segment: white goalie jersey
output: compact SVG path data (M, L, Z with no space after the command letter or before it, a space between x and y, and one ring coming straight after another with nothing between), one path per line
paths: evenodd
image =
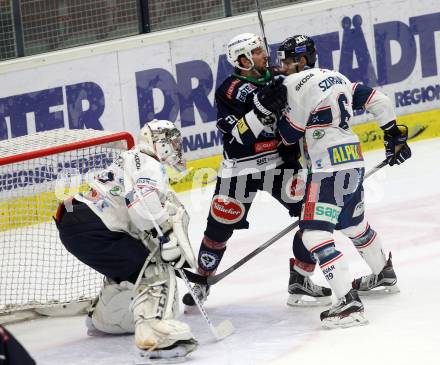
M161 224L169 218L167 211L163 208L169 188L168 177L164 166L153 157L143 152L138 146L121 154L107 169L98 174L90 184L91 188L89 192L75 195L75 199L86 204L103 222L109 230L126 232L139 240L143 231L148 231L155 227L154 223Z
M359 138L351 129L353 109L365 109L373 114L381 127L396 118L393 108L389 99L379 91L358 83L352 83L343 75L335 71L313 68L286 77L284 84L287 88L288 108L284 118L278 125L280 134L285 144L289 145L298 142L301 138L303 143L300 143L307 166L314 172L328 172L363 167L364 163Z

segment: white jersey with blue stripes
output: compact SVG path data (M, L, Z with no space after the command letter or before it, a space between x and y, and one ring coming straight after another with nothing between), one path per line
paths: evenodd
M335 71L315 68L306 70L286 77L284 84L287 88L288 107L284 119L278 124L280 134L285 144L293 144L302 138L302 150L308 168L313 172L328 172L363 167L364 163L359 138L352 130L353 109L365 108L373 114L381 126L396 118L391 103L387 97L378 91L358 83L353 83L340 73Z
M103 222L109 230L125 232L136 238L141 238L144 231L149 231L154 228L156 224L161 224L169 218L168 214L164 206L169 188L168 177L164 165L148 153L144 152L140 145L121 154L108 168L101 172L89 183L91 190L86 193L75 194L75 199L86 204Z

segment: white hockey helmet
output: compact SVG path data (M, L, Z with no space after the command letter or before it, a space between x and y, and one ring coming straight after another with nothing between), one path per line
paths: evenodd
M230 40L227 46L227 58L229 63L235 67L243 70L247 71L251 70L254 66L254 62L252 56L252 51L258 48L264 48L264 44L260 36L253 33L243 33L236 36ZM245 68L240 64L239 59L242 55L246 57L251 63L251 65L249 68Z
M173 122L166 120L158 120L154 119L143 126L140 132L138 143L147 153L151 153L158 157L160 161L174 168L179 171L183 171L186 167L186 163L183 157L182 146L182 140L180 131L174 124Z

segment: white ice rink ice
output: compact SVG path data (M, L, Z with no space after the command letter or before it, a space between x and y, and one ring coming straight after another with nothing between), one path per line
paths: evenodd
M293 308L287 306L288 259L291 255L292 233L273 245L235 272L211 288L211 293L205 307L215 325L230 318L235 327L235 333L221 342L214 343L208 328L199 314L182 315L182 319L189 323L200 343L198 350L192 354L186 363L197 365L249 365L332 364L341 363L353 365L394 364L429 365L440 364L440 281L439 277L440 259L440 139L411 143L414 157L401 166L383 168L366 182L366 200L367 218L374 229L381 235L386 250L391 250L401 293L387 296L364 298L366 316L371 323L367 326L329 331L321 328L319 317L322 308ZM97 365L132 364L133 336L124 336L93 338L87 336L83 316L74 318L40 319L8 326L9 330L21 341L40 365ZM236 232L230 241L218 273L224 270L285 227L290 224L291 219L281 205L267 195L259 194L249 215L251 229ZM196 254L203 232L213 186L200 190L180 195L191 216L190 235ZM351 272L355 277L368 273L368 269L347 238L337 233L336 243L349 259ZM384 159L383 150L365 154L368 169ZM325 281L322 273L317 270L313 279L322 285ZM179 284L183 296L185 286Z

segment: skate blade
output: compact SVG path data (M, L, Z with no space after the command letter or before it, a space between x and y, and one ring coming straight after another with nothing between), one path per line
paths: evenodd
M366 325L370 322L365 318L364 313L358 312L344 317L337 317L327 318L322 321L322 327L326 329L346 328Z
M318 297L318 298L305 295L295 294L290 294L289 299L288 297L287 304L288 306L297 307L311 307L328 306L332 304L332 300L331 296L325 297Z
M400 291L399 287L395 284L396 285L388 286L383 286L371 289L372 290L366 291L362 291L358 290L359 295L364 297L374 295L382 295L395 294L400 293Z

